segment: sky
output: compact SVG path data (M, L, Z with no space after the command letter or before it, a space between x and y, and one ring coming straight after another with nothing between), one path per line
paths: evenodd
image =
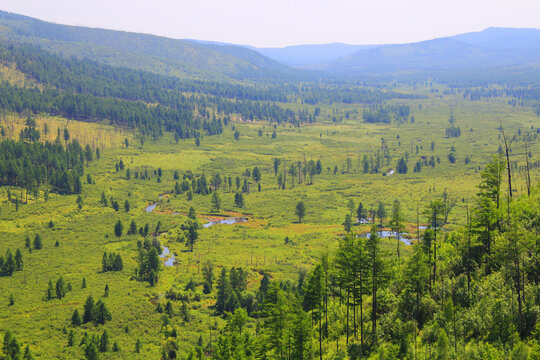
M540 0L336 0L111 0L0 0L0 9L57 23L147 33L175 38L205 40L266 47L278 47L290 45L340 42L352 44L370 44L403 43L425 40L472 31L479 31L491 26L540 28Z

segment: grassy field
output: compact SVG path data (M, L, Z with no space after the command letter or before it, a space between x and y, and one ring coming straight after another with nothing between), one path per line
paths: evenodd
M133 133L127 130L107 124L101 123L91 123L71 120L61 117L55 117L47 115L32 116L36 123L36 127L40 132L40 141L47 141L52 142L57 138L59 130L61 132L60 137L63 138L64 134L64 128L68 130L70 138L78 140L82 146L89 145L93 148L108 149L110 148L115 149L125 146L125 139L128 139L128 143L134 141ZM0 114L0 126L4 129L6 138L18 139L20 132L25 128L26 118L17 114Z
M10 248L23 250L24 270L0 279L0 331L12 329L20 341L29 344L38 359L70 359L83 357L81 347L68 347L66 334L74 308L81 311L86 297L91 294L96 298L103 296L105 285L110 285L110 295L104 299L112 314L112 320L104 326L84 326L76 330L76 343L81 342L82 332L101 333L104 327L121 348L120 353L107 353L109 359L158 359L162 339L162 315L156 312L155 305L170 287L181 289L191 280L201 282L201 264L210 260L217 266L242 266L249 271L249 289L257 289L263 270L276 279L296 281L300 269L308 269L321 255L336 249L349 199L362 202L368 209L383 201L389 214L393 200L401 201L410 231L415 231L417 207L422 211L427 203L446 189L457 204L450 216L448 228L463 223L466 206L477 190L481 171L501 144L499 126L501 121L508 135L517 135L518 131L536 133L540 121L529 108L511 107L505 100L473 102L464 101L459 95L440 97L431 94L427 99L409 101L416 122L399 125L368 124L361 122L362 109L349 105L323 109L319 122L296 128L286 125L276 126L276 139L271 136L274 128L266 122L232 123L241 136L234 140L234 132L229 126L222 135L203 138L198 148L193 139L176 142L170 134L155 142L148 141L142 146L127 132L104 125L83 123L55 118L38 118L39 127L46 122L55 138L57 128L67 126L72 136L83 143L104 148L101 159L92 161L87 169L96 184L84 184L82 210L77 209L76 195L64 196L52 194L47 202L32 197L16 211L14 204L7 202L7 188L1 189L0 254ZM139 227L148 222L153 229L160 220L162 227L161 242L175 254L176 266L163 268L157 287L132 279L137 263L137 241L143 239L138 235L115 237L113 230L117 220L122 220L125 230L134 219ZM171 321L178 330L184 356L201 335L206 343L212 335L209 324L224 322L213 314L214 294L204 295L199 285L189 304L192 320L187 323L175 316ZM209 178L215 173L233 178L233 191L220 191L223 207L218 215L212 209L211 196L194 195L190 202L185 194L172 195L174 171L204 174ZM191 205L196 209L201 223L217 216L244 216L248 222L202 228L192 254L174 235ZM320 159L324 168L311 185L296 183L292 189L289 175L286 190L278 190L272 160L277 157L288 167L293 162ZM384 140L391 158L382 169L387 173L395 169L398 159L408 153L408 174L365 174L360 170L363 154L374 155ZM251 193L246 195L244 209L234 208L235 178L256 165L262 170L261 192L251 178ZM62 274L74 289L63 300L43 301L49 279L55 280ZM124 261L123 271L101 273L101 259L104 251L120 253ZM116 172L115 163L121 160L132 172L149 169L150 179L126 179L125 171ZM0 123L10 129L7 136L17 136L24 120L7 114ZM37 232L44 238L44 249L30 252L24 248L24 236L33 237ZM459 138L446 138L444 133L451 110L462 133ZM411 171L420 156L440 158L440 163L433 168L426 166L418 174ZM525 142L519 137L513 142L512 160L524 164ZM119 212L99 204L102 192L117 199L121 205ZM306 202L305 223L298 223L294 211L298 200ZM526 192L524 174L516 171L514 179L518 193ZM529 146L533 162L539 160L540 145L535 136ZM395 255L396 239L385 239L383 243L389 257ZM339 123L331 122L337 111L338 116L350 112L351 116ZM144 341L141 354L133 353L138 337ZM448 155L454 145L458 161L449 164ZM369 231L369 225L359 225L353 231L360 233ZM153 212L147 213L144 208L153 203L159 204ZM159 168L164 172L160 183L153 172ZM120 144L127 136L132 144L126 148ZM533 183L539 179L539 171L533 169ZM129 200L131 211L125 212L122 205ZM8 306L9 294L14 295L15 305ZM409 246L402 245L402 254L410 253ZM179 311L181 302L174 302L174 310ZM81 288L83 277L89 286ZM286 235L293 242L284 244ZM424 215L420 215L420 223L425 223ZM471 161L465 165L467 155Z

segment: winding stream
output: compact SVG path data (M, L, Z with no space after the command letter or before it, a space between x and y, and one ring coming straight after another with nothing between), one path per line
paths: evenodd
M384 230L378 232L381 239L382 238L396 238L395 233L391 231ZM402 233L400 239L400 241L407 245L411 245L411 239L406 238L402 237L405 235L409 235L406 233ZM370 239L371 233L366 234L360 236Z
M172 256L169 249L169 248L165 246L162 246L162 253L158 256L160 256L160 258L164 259L170 255L171 255L166 261L165 259L164 263L164 266L169 267L175 266L174 265L175 257L173 253Z

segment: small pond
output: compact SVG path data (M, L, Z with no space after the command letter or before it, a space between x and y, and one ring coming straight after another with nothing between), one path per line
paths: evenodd
M219 220L209 220L209 222L205 224L203 224L203 227L206 228L219 224L231 225L237 223L245 222L248 220L242 217L238 218L232 217L230 218Z
M145 210L147 213L151 213L157 206L157 203L153 203L155 204L151 204L145 208Z

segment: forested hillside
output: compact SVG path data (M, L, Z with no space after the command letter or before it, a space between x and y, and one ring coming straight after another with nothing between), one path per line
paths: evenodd
M0 11L1 34L2 38L41 46L53 52L68 57L74 56L87 58L107 64L186 78L211 79L223 80L232 78L239 79L266 79L296 76L297 72L252 50L237 46L224 46L208 44L200 44L189 41L172 39L150 35L108 30L69 26L51 23L24 16Z

